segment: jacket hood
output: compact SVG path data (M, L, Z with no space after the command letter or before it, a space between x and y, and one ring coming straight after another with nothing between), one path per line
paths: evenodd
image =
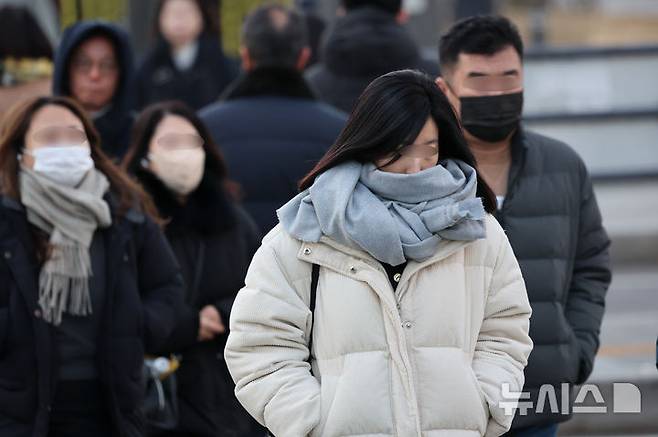
M418 48L406 29L397 23L394 16L384 11L368 7L358 9L349 13L337 21L326 39L322 53L323 61L329 70L337 74L351 76L378 76L396 70L408 68L416 68L421 60Z
M112 23L94 20L79 22L67 28L64 33L60 44L55 54L53 82L53 95L70 96L69 79L69 67L71 56L80 44L91 37L100 34L108 37L113 43L115 48L120 70L120 81L107 116L126 114L130 113L134 108L134 94L133 90L134 82L134 63L133 54L128 35L124 30Z

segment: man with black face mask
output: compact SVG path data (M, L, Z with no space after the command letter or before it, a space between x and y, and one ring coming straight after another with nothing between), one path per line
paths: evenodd
M590 375L599 343L599 334L605 303L605 295L611 279L608 250L609 244L586 168L579 156L565 144L523 129L520 123L523 103L523 45L516 27L504 17L478 16L459 21L441 38L439 51L442 76L435 81L453 104L461 118L466 138L478 164L479 171L496 195L498 202L497 218L505 230L521 266L533 312L530 327L534 348L525 371L525 392L530 393L530 398L520 400L529 407L525 414L521 408L517 411L509 436L557 436L558 423L569 420L574 399L574 386L584 383Z

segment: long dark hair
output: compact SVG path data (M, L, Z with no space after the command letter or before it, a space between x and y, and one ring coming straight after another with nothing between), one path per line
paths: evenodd
M372 162L387 156L395 155L400 146L411 144L421 131L428 117L432 117L438 127L439 135L439 159L458 159L477 169L475 158L471 152L463 135L461 126L449 101L429 76L417 71L409 70L402 70L386 74L374 80L360 96L345 126L336 141L310 173L300 181L300 190L308 189L320 174L346 161ZM478 173L477 180L477 196L482 198L485 209L492 214L496 209L495 195Z
M192 124L199 135L203 140L203 148L206 155L203 179L207 182L209 178L214 178L219 187L224 190L234 200L238 200L240 193L239 185L228 178L228 171L223 157L205 125L195 112L181 101L166 101L149 105L139 115L133 127L130 146L122 162L122 167L130 174L137 175L141 169L142 163L149 151L149 145L156 129L162 120L168 115L174 115L182 117Z

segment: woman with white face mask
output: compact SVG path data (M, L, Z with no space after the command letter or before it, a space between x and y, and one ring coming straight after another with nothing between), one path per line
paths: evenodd
M25 436L141 436L142 362L145 351L158 350L171 332L182 297L182 279L171 250L156 221L157 213L145 193L100 151L98 135L82 109L70 99L59 97L44 97L25 102L6 116L0 138L0 328L0 435Z
M193 111L182 103L164 102L146 108L136 121L133 133L133 142L124 161L124 166L145 188L154 200L159 212L166 221L165 231L181 267L187 288L182 314L174 331L160 353L181 355L181 367L176 373L179 408L179 424L175 430L155 435L206 436L216 435L229 436L263 435L256 423L240 406L233 393L233 386L223 359L223 352L228 332L229 314L236 294L243 284L247 267L260 241L260 236L252 220L236 203L237 187L227 179L227 171L222 157L203 124Z

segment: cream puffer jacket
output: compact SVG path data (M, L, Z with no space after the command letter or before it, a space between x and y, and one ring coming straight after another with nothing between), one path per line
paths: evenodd
M326 436L331 437L444 437L501 436L511 425L512 417L501 404L517 400L503 393L503 384L509 384L509 392L520 392L524 382L523 370L533 345L528 334L531 310L519 267L504 232L492 216L487 216L487 238L471 242L446 241L434 256L420 263L409 261L395 292L381 264L365 252L345 247L325 237L318 243L304 243L288 235L279 224L265 237L250 266L244 287L238 294L230 318L230 333L224 354L236 386L235 393L245 408L276 437ZM308 340L312 319L309 306L312 263L320 265L312 345L312 374L308 362Z

